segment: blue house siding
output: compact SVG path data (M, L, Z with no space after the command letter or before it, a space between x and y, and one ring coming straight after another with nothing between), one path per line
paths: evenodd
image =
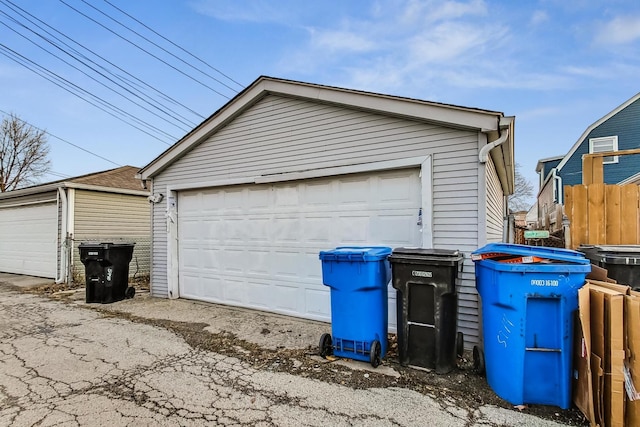
M582 183L582 156L589 153L589 139L601 137L618 136L618 150L624 150L640 148L640 98L617 113L592 130L581 143L572 156L558 173L561 177L564 185L577 185ZM640 172L640 155L618 156L619 164L604 164L604 181L608 184L615 184Z
M541 177L542 175L542 180L544 181L552 170L552 169L557 167L561 161L562 159L563 158L558 158L558 159L542 162L542 167L540 173Z

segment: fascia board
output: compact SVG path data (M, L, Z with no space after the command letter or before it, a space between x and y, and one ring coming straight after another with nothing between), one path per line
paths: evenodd
M0 193L0 200L13 198L44 193L52 191L56 191L60 187L64 187L64 183L58 183L52 184L46 184L41 186L37 186L23 189L16 190Z
M514 129L515 121L514 117L506 117L501 122L501 127L507 128L509 132L509 137L504 143L492 149L490 154L494 163L503 191L505 195L513 194L515 190L515 171L514 148Z
M183 155L187 153L193 146L199 143L208 136L224 125L242 111L257 101L265 95L262 82L256 82L253 86L244 91L239 97L232 100L224 106L216 113L155 159L150 163L141 169L136 176L142 180L146 180L154 176Z
M223 107L206 121L139 171L138 175L143 181L153 177L240 113L268 94L276 94L324 102L389 115L395 115L413 119L440 123L462 128L483 130L483 132L498 131L503 117L502 113L426 102L378 94L359 92L346 89L321 86L300 82L284 81L263 76Z
M82 190L95 191L101 192L121 194L128 195L145 196L146 197L150 195L150 192L146 191L138 190L124 189L113 187L98 186L94 185L84 184L70 182L65 184L65 188L70 188Z
M497 130L502 113L470 109L449 105L430 103L426 101L413 100L386 95L353 91L347 89L327 87L301 83L296 83L274 80L266 80L264 87L270 93L315 100L388 115L395 115L415 119L441 123L458 127L473 129Z

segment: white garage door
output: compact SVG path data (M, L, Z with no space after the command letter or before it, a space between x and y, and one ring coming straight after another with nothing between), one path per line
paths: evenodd
M417 223L420 204L420 171L411 169L272 184L235 186L180 192L178 198L179 272L180 293L182 297L258 309L317 320L330 320L330 291L322 282L319 252L343 245L419 246L421 242L420 227ZM391 327L395 326L395 291L390 286L389 317Z
M49 203L22 207L10 208L0 208L0 271L9 273L22 274L55 279L57 266L57 203Z

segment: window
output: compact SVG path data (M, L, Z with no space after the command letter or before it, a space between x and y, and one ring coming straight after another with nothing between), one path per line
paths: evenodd
M609 136L611 137L591 138L589 141L589 153L595 153L613 151L618 151L618 136ZM607 164L618 163L618 156L608 156L603 158L603 164Z

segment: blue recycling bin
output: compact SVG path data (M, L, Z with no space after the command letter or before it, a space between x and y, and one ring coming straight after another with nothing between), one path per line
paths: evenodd
M391 247L339 247L333 250L319 252L319 257L322 262L322 270L323 284L331 288L331 308L332 336L324 333L320 340L320 354L324 357L331 354L341 357L370 362L375 368L379 365L387 350L388 311L387 288L391 276L390 265L387 259L391 252Z
M513 404L546 404L568 409L571 405L572 346L574 313L578 306L578 290L584 285L586 276L591 270L590 261L579 252L561 249L510 244L494 243L485 246L472 253L472 258L475 262L476 286L482 302L482 319L484 352L480 351L485 366L487 382L497 395Z

